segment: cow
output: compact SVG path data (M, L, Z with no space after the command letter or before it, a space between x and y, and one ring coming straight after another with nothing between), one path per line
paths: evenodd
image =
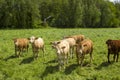
M78 63L79 64L82 66L83 65L83 61L86 54L90 54L90 64L92 60L92 57L93 47L93 43L90 39L86 39L81 42L77 44L76 45L76 55Z
M40 48L43 52L43 57L44 55L44 50L45 52L44 45L44 41L41 37L37 37L31 36L33 37L28 38L32 46L33 55L34 59L37 59L39 54L38 55Z
M22 52L23 52L24 48L25 50L26 48L28 53L29 44L29 40L26 38L16 38L14 39L13 39L15 47L15 55L19 57L20 57ZM19 54L16 53L19 52Z
M73 38L64 38L64 40L65 40L69 43L70 49L70 57L73 58L74 50L76 43L75 39Z
M84 40L85 38L85 36L81 34L77 35L75 35L63 37L66 38L74 38L76 42L77 43L78 43Z
M57 56L58 60L59 70L61 71L63 67L65 70L65 64L69 63L68 62L68 61L69 47L70 49L69 44L66 40L60 40L58 41L51 42L52 46L52 49L53 47L56 51Z
M120 49L120 40L116 40L108 39L106 42L108 49L108 53L107 57L108 59L108 63L110 63L110 59L109 58L110 54L114 54L113 59L114 63L115 61L118 62L119 55ZM116 57L117 57L117 58L116 59Z

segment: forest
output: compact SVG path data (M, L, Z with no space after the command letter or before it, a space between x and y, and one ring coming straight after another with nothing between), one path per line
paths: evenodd
M43 28L52 27L57 28L113 28L120 27L120 1L111 2L108 0L0 0L0 29L24 29Z

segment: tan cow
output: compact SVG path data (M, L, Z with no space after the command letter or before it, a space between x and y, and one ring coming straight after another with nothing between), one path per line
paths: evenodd
M93 43L90 39L86 39L76 45L76 55L78 63L79 64L82 66L84 58L86 54L90 54L90 64L92 60L92 57L93 47Z

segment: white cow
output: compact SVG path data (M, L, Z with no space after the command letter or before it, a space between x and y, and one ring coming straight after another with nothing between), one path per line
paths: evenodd
M70 47L68 42L65 40L59 40L61 41L56 41L52 42L52 46L55 50L56 48L56 53L58 58L59 70L61 70L63 66L64 70L65 68L65 64L69 63L68 62L68 56Z
M32 45L33 57L36 58L38 57L39 50L41 49L43 52L43 57L44 55L44 42L42 38L38 37L35 37L33 36L29 38L29 40Z
M76 40L73 38L64 38L64 40L65 40L69 43L70 49L70 54L71 58L73 58L74 50L76 44Z

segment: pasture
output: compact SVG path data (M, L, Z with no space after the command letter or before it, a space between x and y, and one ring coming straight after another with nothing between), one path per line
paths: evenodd
M118 28L107 28L109 29L104 28L102 29L38 29L10 30L0 30L0 80L120 80L120 59L119 57L119 62L115 63L108 64L107 61L107 47L105 43L107 39L120 39L120 29ZM50 42L52 41L59 40L63 38L63 36L74 35L76 34L82 34L86 37L92 40L94 44L93 55L93 61L91 66L87 66L85 65L89 63L90 56L88 55L85 56L84 65L85 66L81 67L77 65L76 56L75 54L73 59L69 59L69 61L67 65L65 70L59 71L57 62L55 61L56 57L55 50L51 48ZM26 52L24 52L22 57L18 58L17 59L14 55L14 44L12 39L17 38L27 38L33 35L38 37L40 36L44 39L45 43L45 56L43 59L43 55L41 51L40 50L40 55L37 60L33 60L32 55L32 50L31 45L30 45L28 53ZM113 60L112 55L110 59L111 60Z

